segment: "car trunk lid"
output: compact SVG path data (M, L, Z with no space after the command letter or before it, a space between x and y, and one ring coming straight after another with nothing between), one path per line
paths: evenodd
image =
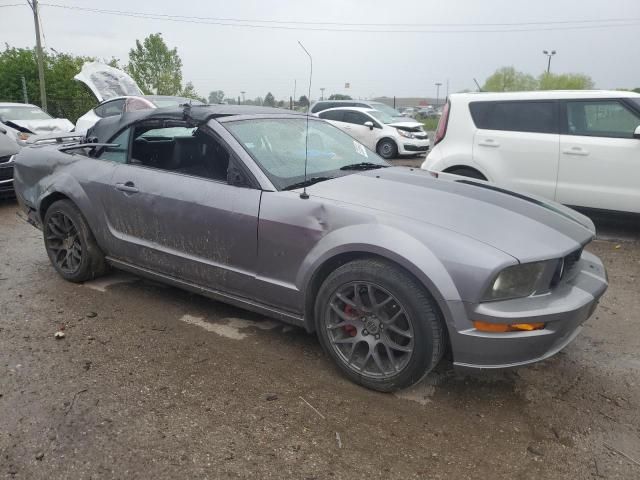
M126 73L118 69L99 62L86 62L83 66L81 72L74 76L74 79L83 83L88 87L100 102L116 97L125 96L142 96L144 94L134 80Z

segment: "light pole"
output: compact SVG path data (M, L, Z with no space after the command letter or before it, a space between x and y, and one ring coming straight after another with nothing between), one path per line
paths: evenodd
M439 90L442 83L438 82L436 82L435 85L437 89L436 102L436 110L439 106Z
M321 97L320 100L324 100L324 94L325 88L323 87L320 88L321 93Z
M245 95L246 91L241 91L242 97L242 102L244 105L245 101Z
M40 26L39 13L38 0L31 0L28 5L33 9L36 39L36 50L38 73L40 90L41 104L41 108L47 113L47 103L45 82L43 60L43 54L40 35Z
M556 53L556 51L554 50L549 51L547 50L543 50L543 54L547 56L548 58L547 74L548 73L550 73L550 69L551 59Z

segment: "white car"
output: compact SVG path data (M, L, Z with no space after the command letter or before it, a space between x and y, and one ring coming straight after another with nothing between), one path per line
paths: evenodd
M428 136L421 123L414 121L404 121L400 122L383 112L374 109L355 107L340 107L321 111L317 116L328 121L353 137L368 148L375 151L385 159L391 159L401 155L414 155L427 152L430 144Z
M438 126L433 148L422 166L425 170L455 174L498 183L508 188L527 192L571 206L592 209L640 213L640 94L620 91L539 91L533 92L452 94L448 100Z
M380 111L394 118L395 121L410 121L413 119L409 116L382 102L366 100L351 100L320 100L313 103L308 111L313 114L318 114L322 111L332 108L345 107L357 107L376 110Z
M85 132L102 118L119 115L125 112L166 107L175 107L182 104L202 104L202 102L184 97L159 95L145 95L131 77L123 71L98 62L88 62L83 65L81 72L73 78L88 86L100 103L94 108L82 116L77 120L75 128L76 132Z
M21 146L30 136L34 135L69 132L75 127L68 119L54 118L39 107L35 105L19 103L0 103L0 126L2 126L5 135L12 139Z

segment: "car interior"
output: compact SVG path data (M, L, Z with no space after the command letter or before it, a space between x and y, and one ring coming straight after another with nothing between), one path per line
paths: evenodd
M130 163L196 176L217 180L226 181L230 157L228 151L210 135L197 128L183 126L164 128L139 126L134 129L131 151Z

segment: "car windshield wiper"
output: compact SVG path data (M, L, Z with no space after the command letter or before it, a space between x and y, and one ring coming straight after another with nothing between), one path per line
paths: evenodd
M332 179L336 177L328 176L322 176L320 177L310 177L304 181L295 183L287 186L282 189L285 190L291 190L304 187L313 185L313 184Z
M370 162L362 162L358 163L352 164L340 167L340 170L365 170L383 168L387 168L387 165L383 165Z

